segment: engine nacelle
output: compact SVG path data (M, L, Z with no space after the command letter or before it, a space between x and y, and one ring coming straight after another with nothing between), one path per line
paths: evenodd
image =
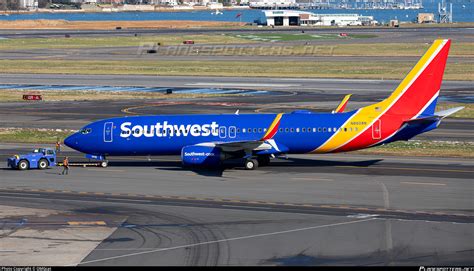
M182 148L181 155L181 159L184 166L219 166L224 158L220 148L211 147L203 146L187 146Z

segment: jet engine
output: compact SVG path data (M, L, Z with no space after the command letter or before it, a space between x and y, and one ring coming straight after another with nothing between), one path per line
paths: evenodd
M181 153L181 159L184 166L219 166L225 157L220 148L204 146L198 146L192 145L194 146L187 146L182 148Z

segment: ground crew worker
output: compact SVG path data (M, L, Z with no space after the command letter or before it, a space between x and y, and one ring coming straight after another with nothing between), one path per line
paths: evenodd
M66 174L67 176L68 174L69 166L69 162L68 157L65 157L63 161L63 170L61 174L62 175Z
M59 153L61 150L61 144L59 140L56 142L56 153Z

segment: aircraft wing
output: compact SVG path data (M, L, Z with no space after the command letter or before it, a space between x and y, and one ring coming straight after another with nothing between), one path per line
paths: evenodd
M267 140L256 140L242 141L220 142L209 142L197 144L197 146L216 147L221 149L225 152L246 151L263 151L267 153L282 153L286 152L287 148L285 146L279 145L272 139Z

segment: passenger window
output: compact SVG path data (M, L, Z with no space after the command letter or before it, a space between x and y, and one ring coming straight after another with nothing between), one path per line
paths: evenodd
M240 128L237 128L237 133L240 133Z
M347 132L347 128L345 126L344 131L345 132Z
M257 128L253 128L253 132L256 133L257 133Z
M279 128L279 132L283 132L283 129L281 128Z
M246 131L245 127L244 129L243 127L242 132L245 133Z
M321 127L318 127L318 132L321 132Z
M298 128L296 128L296 132L299 133L300 131L300 129Z
M325 126L323 129L323 132L326 132L327 130L327 128Z
M292 132L294 132L294 128L290 128L290 132L294 133Z
M316 132L318 130L315 128L313 128L313 132Z
M306 129L304 128L302 128L302 132L306 132Z
M330 128L328 128L328 132L332 132L332 129Z
M289 132L289 128L285 128L285 132Z
M258 132L261 133L262 131L262 129L260 128L258 128Z

